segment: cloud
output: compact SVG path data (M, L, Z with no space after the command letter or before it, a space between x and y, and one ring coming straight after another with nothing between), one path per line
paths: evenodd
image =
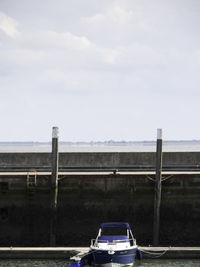
M43 39L47 42L49 42L49 45L53 45L55 47L67 48L75 50L81 50L89 48L91 46L91 42L84 36L79 36L75 35L70 32L60 32L52 31L48 31L44 33L44 37L41 39Z
M116 5L112 6L112 7L108 9L108 15L111 19L113 22L122 24L126 23L124 24L131 22L131 21L133 18L133 11L131 10L127 10L118 5Z
M189 114L194 118L198 110L193 111L194 107L198 107L200 77L199 76L200 53L199 46L199 10L196 0L186 1L174 0L164 1L154 0L150 1L142 0L105 0L99 1L83 0L71 1L59 0L59 4L53 0L17 1L8 0L0 2L0 29L1 33L0 48L0 103L1 114L6 113L2 118L2 125L23 124L21 135L13 136L12 130L5 132L4 139L25 138L22 130L30 128L26 138L33 139L33 129L27 126L28 121L38 123L44 133L51 124L52 116L67 135L71 129L70 136L65 135L64 139L69 140L75 138L80 141L85 135L85 139L107 139L108 130L111 139L136 138L149 138L149 129L156 128L156 124L160 121L169 128L178 125L180 116L185 117ZM184 125L179 132L181 138L185 132ZM52 107L56 102L56 113L52 112ZM160 106L158 115L157 108L157 102ZM91 134L91 121L94 129ZM187 104L187 99L191 99L191 103ZM191 131L199 132L192 127ZM49 125L43 126L47 120ZM16 109L20 110L17 117ZM129 121L134 121L134 126Z
M83 23L94 24L100 23L105 21L105 15L103 14L96 14L96 15L89 17L83 17L79 20Z
M1 12L0 13L0 29L7 35L12 38L13 38L19 35L19 32L17 28L18 24L18 22L14 19L6 15L5 13Z
M81 20L82 23L94 24L107 22L121 24L126 24L131 22L133 18L133 14L134 14L132 10L127 10L119 5L117 4L112 4L107 7L105 13L98 13L92 16L88 17L82 17Z

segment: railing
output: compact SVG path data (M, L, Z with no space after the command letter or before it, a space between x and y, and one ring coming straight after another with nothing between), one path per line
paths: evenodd
M132 246L136 245L136 239L130 239L126 238L128 239L116 240L111 241L107 240L100 240L100 241L99 243L98 239L91 239L91 246L96 247L98 247L98 244L107 243L109 245L117 245L118 243L122 243L129 242L130 244L130 246Z
M94 167L88 166L68 166L60 165L59 167L59 171L63 171L67 172L67 171L71 172L75 172L79 171L86 172L101 171L101 172L105 171L110 171L114 173L116 172L137 171L145 170L146 171L151 171L155 170L155 165L151 165L145 164L147 165L140 165L120 166L92 166ZM0 171L13 170L22 170L29 171L33 169L43 171L49 171L51 170L51 166L39 165L41 166L35 165L1 165L0 167ZM170 165L163 165L163 171L182 171L180 170L196 171L200 170L200 165L198 164L172 164Z

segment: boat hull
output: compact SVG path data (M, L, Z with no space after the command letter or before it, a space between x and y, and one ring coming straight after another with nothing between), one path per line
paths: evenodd
M91 252L92 256L92 261L93 259L94 264L99 265L103 265L104 267L123 266L127 265L128 266L132 266L134 263L136 255L136 248L132 248L134 249L130 249L113 251L111 255L108 250L96 250L94 248Z

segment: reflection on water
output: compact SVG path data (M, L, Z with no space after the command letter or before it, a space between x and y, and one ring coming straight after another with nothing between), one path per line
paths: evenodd
M70 263L68 261L62 260L0 260L0 266L7 267L69 267ZM200 265L200 260L167 260L152 259L148 260L136 261L134 267L199 267Z

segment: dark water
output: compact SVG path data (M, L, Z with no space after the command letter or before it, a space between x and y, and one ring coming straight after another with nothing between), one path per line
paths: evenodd
M69 267L69 262L64 260L0 260L0 266L9 267ZM185 267L200 267L200 260L169 260L149 259L151 260L147 260L137 261L134 265L134 267Z

